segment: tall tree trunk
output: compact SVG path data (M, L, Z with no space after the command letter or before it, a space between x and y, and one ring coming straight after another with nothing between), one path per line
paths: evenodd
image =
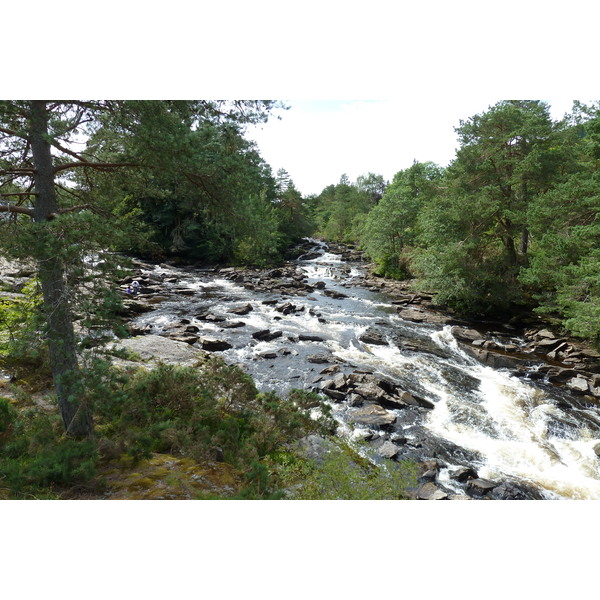
M521 233L520 252L522 256L521 262L523 266L528 266L529 262L528 257L529 235L528 227L523 226Z
M45 314L47 319L50 361L54 384L65 429L68 434L78 437L91 436L93 429L90 409L81 401L81 390L78 385L80 376L77 358L75 337L64 267L62 259L52 251L53 245L44 237L52 235L51 231L40 228L40 250L37 257L39 278L42 289ZM53 165L50 145L47 139L48 133L48 115L45 101L31 101L31 125L30 138L35 172L34 176L36 197L34 211L35 221L41 225L48 220L49 216L58 210L54 181Z

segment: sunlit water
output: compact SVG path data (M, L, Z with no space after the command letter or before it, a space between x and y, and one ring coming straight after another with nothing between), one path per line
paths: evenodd
M154 272L178 277L177 287L187 287L197 292L193 297L175 297L158 305L156 310L137 317L137 323L151 325L155 333L184 317L200 328L200 334L227 340L234 347L220 354L227 362L239 364L252 375L259 390L273 390L283 395L295 388L313 389L320 372L328 364L315 364L308 359L317 354L329 354L345 371L368 370L392 379L405 389L435 403L435 408L429 411L422 424L432 434L477 454L481 459L476 466L479 476L494 481L508 478L535 486L548 498L600 499L600 461L593 449L600 439L600 420L595 409L589 409L587 414L566 413L559 408L558 393L481 364L463 352L447 327L407 322L399 317L389 299L378 293L351 285L360 281L362 274L357 266L348 267L336 255L325 252L319 258L299 263L311 283L323 281L327 289L346 294L346 298L332 298L317 290L305 297L258 294L217 276L159 267ZM224 329L221 324L195 318L206 311L246 325L235 329ZM359 339L368 328L374 328L388 338L389 345L368 345ZM283 332L282 336L270 342L256 342L251 333L266 329ZM295 305L296 311L285 315L263 301L274 299ZM229 310L250 302L254 310L243 316L231 314ZM449 488L458 490L445 469L439 479ZM323 341L298 341L298 335L321 336ZM335 413L342 421L347 407L337 404ZM268 352L277 352L276 360L262 358ZM402 348L405 341L410 343L410 351Z

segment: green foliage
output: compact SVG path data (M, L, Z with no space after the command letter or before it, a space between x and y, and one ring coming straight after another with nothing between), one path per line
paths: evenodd
M318 197L314 199L317 235L333 241L356 241L359 237L359 227L362 220L379 200L380 196L378 192L385 187L382 177L372 174L359 178L358 184L352 184L344 174L337 185L331 185L324 189Z
M288 497L299 500L390 500L405 499L407 490L417 485L417 466L408 461L397 463L387 461L385 465L374 465L359 455L346 444L332 444L329 452L319 463L299 458L293 454L281 455L273 466L284 487L288 488Z
M249 469L254 461L259 461L282 444L309 431L332 428L324 407L321 419L311 419L305 406L321 405L316 397L300 392L291 395L289 400L282 400L273 394L258 394L251 378L235 367L229 366L213 358L200 369L162 365L151 371L142 370L127 379L100 362L88 374L86 389L95 391L89 398L101 423L99 430L117 443L122 451L136 458L147 456L153 452L166 452L184 455L199 460L212 456L216 448L220 448L226 461L242 469Z
M409 254L405 249L416 244L418 240L418 231L417 226L419 213L435 193L443 175L442 169L433 163L419 163L415 162L410 168L397 173L391 185L385 189L382 199L369 213L360 232L360 242L368 256L379 265L378 274L395 279L405 279L410 277Z
M41 294L36 280L33 279L22 288L23 297L11 298L0 298L0 360L13 369L21 371L35 368L39 375L48 370L48 353L43 336L44 321L41 311Z
M38 409L15 410L6 399L0 397L0 487L8 489L11 498L56 498L59 490L90 480L95 475L98 456L95 444L92 440L75 440L64 437L61 422L58 416L45 414Z
M281 240L278 224L278 217L274 204L268 201L264 192L259 195L247 197L244 201L238 203L233 219L234 223L233 258L239 264L247 264L259 266L265 266L271 264L280 256Z

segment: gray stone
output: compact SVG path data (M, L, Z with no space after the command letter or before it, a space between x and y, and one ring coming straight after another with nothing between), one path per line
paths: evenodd
M461 467L449 473L450 478L460 482L465 482L469 479L477 479L478 477L477 472L471 467Z
M260 341L271 341L277 338L282 337L283 333L282 331L278 331L272 332L269 330L260 330L252 334L252 338L256 339Z
M331 361L332 359L332 355L324 354L315 354L317 355L312 355L307 358L307 361L312 363L315 364L325 364Z
M295 445L297 452L302 456L307 459L315 461L318 464L322 464L327 456L331 452L332 443L320 436L315 434L311 434L299 440Z
M304 334L300 334L298 337L299 341L309 341L318 342L322 342L325 340L321 336Z
M448 494L442 490L437 487L433 482L427 482L420 487L417 493L418 499L425 500L442 500L448 498Z
M377 451L379 455L385 458L392 459L398 455L399 449L397 446L390 441L385 441L381 447Z
M587 393L590 388L588 381L582 377L575 377L567 381L566 385L571 389L577 392L583 393Z
M179 342L162 336L154 335L144 335L144 336L125 339L120 340L115 343L111 343L107 348L125 349L129 350L139 356L142 361L155 363L160 362L185 366L194 366L206 356L205 352L186 343ZM120 364L133 365L139 364L132 361L114 361Z
M462 341L472 342L481 339L481 335L477 330L471 329L454 326L451 328L451 332L454 337Z
M375 404L368 404L358 409L351 414L350 418L352 422L359 424L374 426L385 426L393 424L396 420L396 416L391 412L386 410L380 406Z
M203 337L199 340L203 349L210 352L219 351L223 351L232 348L232 345L226 341L208 337Z
M364 343L374 345L388 345L387 341L381 333L373 330L368 330L359 337L359 340Z
M466 488L468 492L474 495L480 496L484 496L494 488L498 486L498 484L484 479L473 479L468 482Z
M357 385L354 390L355 393L361 396L368 401L379 401L386 396L385 392L378 386L374 383L370 382Z

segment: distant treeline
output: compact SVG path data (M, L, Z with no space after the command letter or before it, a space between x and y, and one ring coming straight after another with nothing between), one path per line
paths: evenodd
M507 315L519 307L532 309L558 321L567 333L599 342L600 326L600 102L588 106L574 101L572 112L560 121L552 121L547 103L536 101L503 101L464 121L456 129L459 145L455 158L446 169L430 162L417 162L396 174L390 185L374 173L350 183L346 177L309 200L317 234L332 240L359 242L384 277L413 279L418 287L436 292L438 301L469 315Z

